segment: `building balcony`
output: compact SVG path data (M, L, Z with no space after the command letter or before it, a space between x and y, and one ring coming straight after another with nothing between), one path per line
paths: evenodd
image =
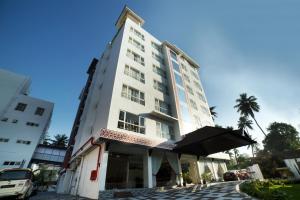
M152 110L150 114L154 116L162 119L165 120L173 122L173 121L177 121L178 119L172 116L171 115L170 111L167 109L165 109L161 107L155 106L155 110Z

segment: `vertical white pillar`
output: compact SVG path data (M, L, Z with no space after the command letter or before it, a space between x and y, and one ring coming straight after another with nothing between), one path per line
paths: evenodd
M150 188L154 187L153 186L152 165L152 159L148 152L146 152L146 155L144 157L144 186Z
M178 167L179 171L179 175L177 177L177 184L179 185L183 185L183 179L182 172L181 163L179 157L177 156Z
M201 184L202 184L202 180L201 171L201 165L200 167L201 164L199 160L198 158L196 162L198 174Z
M211 161L211 163L213 171L214 179L217 180L218 180L218 178L217 171L216 171L214 162L215 162L213 158Z
M102 146L101 155L100 167L99 174L99 189L100 191L104 191L105 190L106 176L108 160L109 151L107 150L106 149L106 144L105 144Z

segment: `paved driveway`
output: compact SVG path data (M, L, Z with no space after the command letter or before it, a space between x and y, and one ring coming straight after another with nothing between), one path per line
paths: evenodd
M198 200L248 200L252 199L236 191L236 185L241 182L228 182L224 183L220 183L206 188L201 188L199 185L191 187L186 188L174 189L163 192L153 192L132 198L126 198L131 200L143 200L147 199L152 200ZM52 193L40 193L36 196L32 197L31 200L75 200L76 198L68 195L59 195ZM77 198L82 200L87 200L84 198ZM119 200L124 200L125 198L123 198Z

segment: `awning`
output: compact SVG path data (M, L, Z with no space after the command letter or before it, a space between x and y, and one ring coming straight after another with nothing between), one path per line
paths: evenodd
M256 143L257 142L253 140L241 129L237 130L233 130L222 128L206 126L196 130L183 136L182 140L176 142L176 147L172 150L178 153L195 155L200 156L206 156L210 154L221 152L235 148Z

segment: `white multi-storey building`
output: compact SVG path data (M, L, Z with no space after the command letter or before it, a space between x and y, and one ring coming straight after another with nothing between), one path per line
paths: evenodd
M182 184L182 172L188 171L193 182L198 184L201 180L201 174L209 170L217 180L226 170L225 160L229 159L228 154L220 153L204 157L182 154L172 151L176 141L181 140L182 136L199 128L207 126L214 126L205 94L198 73L199 65L183 51L169 42L162 42L141 27L145 21L126 6L116 22L117 32L99 59L94 59L88 70L89 77L85 86L80 95L80 104L71 134L69 146L65 159L65 172L60 178L58 192L82 196L97 199L99 194L103 195L108 190L130 188L151 188L157 186Z
M28 167L29 163L36 148L39 143L43 138L49 126L54 104L50 102L32 97L28 96L29 94L30 78L0 69L0 89L1 93L0 98L0 168L9 168Z

